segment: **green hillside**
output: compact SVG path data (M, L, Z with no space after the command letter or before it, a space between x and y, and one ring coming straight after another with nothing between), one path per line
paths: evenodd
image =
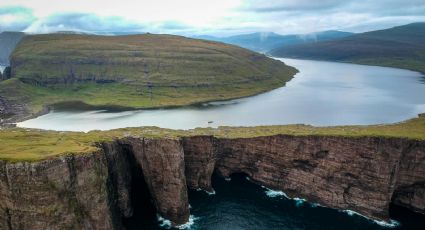
M183 105L212 100L222 100L253 95L282 86L296 73L295 69L263 55L244 49L226 44L169 35L151 35L106 36L59 34L25 36L13 53L11 59L12 78L0 83L0 108L3 101L9 109L8 113L3 112L3 118L14 120L37 113L46 106L57 102L70 101L81 101L91 105L114 106L140 108Z
M373 31L354 35L347 37L329 41L297 45L275 49L270 52L272 56L312 59L349 62L364 64L387 66L409 69L425 73L425 23L414 23L406 25L383 30Z
M126 128L104 131L92 131L87 133L79 132L66 132L13 128L0 129L0 160L4 160L13 162L24 161L38 161L62 155L77 154L89 154L100 150L97 143L127 136L154 138L176 138L201 135L204 136L214 136L220 138L248 138L277 135L310 136L326 136L361 137L391 137L406 138L416 140L425 140L425 115L421 115L417 118L411 119L407 121L394 124L380 125L356 126L344 126L316 127L308 125L288 125L272 126L238 127L200 128L188 130L180 130L164 129L156 127Z

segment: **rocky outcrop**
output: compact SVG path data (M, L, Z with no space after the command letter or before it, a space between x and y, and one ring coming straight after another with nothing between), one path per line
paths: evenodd
M184 144L186 167L186 175L189 187L211 190L210 180L213 170L223 177L228 177L234 173L246 173L254 182L274 189L281 190L293 197L300 197L315 203L334 208L352 210L374 219L389 220L389 206L391 202L401 205L425 214L425 142L397 138L365 137L294 136L282 135L275 136L233 139L219 139L209 136L184 138Z
M0 96L0 126L13 126L13 122L19 121L31 118L31 117L43 114L48 112L48 108L45 108L37 114L32 114L29 110L27 106L20 102L15 100L10 100L5 97L1 95Z
M312 136L303 137L287 136L274 136L246 139L220 140L220 155L215 167L219 174L226 177L233 173L240 172L246 173L256 182L271 188L281 190L293 197L300 197L332 208L353 210L364 215L375 219L388 220L389 216L388 210L392 199L405 206L415 203L416 211L425 212L419 206L423 205L423 201L417 202L423 194L424 171L425 143L401 139L365 137L360 138ZM412 189L414 194L407 195L410 199L405 200L406 187Z
M389 206L392 202L418 212L425 214L425 142L398 138L369 137L302 136L277 135L263 137L226 139L209 136L191 136L180 138L151 138L128 137L99 144L101 148L97 153L83 155L62 157L35 163L22 163L0 162L0 229L61 229L65 228L80 229L121 229L125 220L133 215L135 208L132 198L134 194L134 185L145 186L149 193L147 201L152 203L158 215L172 221L175 226L188 221L189 213L187 187L212 192L211 177L214 172L223 177L227 177L234 173L246 173L253 182L275 189L281 190L293 197L300 197L325 206L340 209L349 209L371 218L382 220L389 220Z
M210 192L214 191L211 184L211 177L214 171L215 166L217 159L217 145L217 141L214 137L210 136L196 136L192 137L183 138L184 155L186 166L185 173L188 187L192 189L201 189Z
M0 229L109 229L113 227L108 206L107 177L107 168L102 154L97 153L78 156L70 156L34 163L12 163L0 162Z
M162 217L170 220L177 225L186 223L189 218L189 207L188 198L185 175L184 174L185 166L183 149L180 140L170 139L151 139L127 138L123 141L130 145L135 158L141 168L148 188L151 194L157 213Z

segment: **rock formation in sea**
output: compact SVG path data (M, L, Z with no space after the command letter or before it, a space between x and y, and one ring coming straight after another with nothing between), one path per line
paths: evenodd
M122 229L124 221L133 215L134 203L131 199L135 184L146 187L149 197L158 215L171 221L173 225L180 225L188 221L189 216L188 189L201 189L212 192L211 177L213 173L226 178L234 173L246 173L253 182L270 188L283 191L291 197L299 197L315 203L337 209L349 209L371 218L385 221L389 221L389 204L394 203L425 215L425 141L397 138L373 137L309 136L276 135L249 138L217 138L213 136L191 136L179 138L153 138L127 137L99 143L99 151L93 154L86 154L62 156L36 162L12 162L0 161L0 229ZM135 175L135 171L139 172L143 175Z

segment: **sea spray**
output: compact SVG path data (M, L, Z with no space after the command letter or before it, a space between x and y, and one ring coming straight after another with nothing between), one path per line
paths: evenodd
M349 216L353 216L356 215L366 219L370 221L372 221L381 226L390 228L394 228L400 225L400 223L394 220L389 219L391 220L389 222L381 220L378 220L372 219L357 212L352 210L340 210L340 211L345 213L349 215Z
M215 190L210 191L204 190L200 188L197 188L196 191L200 192L198 191L202 191L208 194L209 195L215 195L216 194Z
M308 200L300 198L293 198L293 199L295 202L297 207L299 207Z
M185 224L178 225L173 227L171 221L162 217L159 215L157 215L157 219L159 223L159 226L166 229L170 229L174 228L184 230L192 229L190 228L195 224L195 220L199 219L193 215L190 215L189 218L188 222L184 223Z
M167 219L166 219L161 216L157 214L157 219L159 223L159 226L167 229L171 229L172 225L171 221Z

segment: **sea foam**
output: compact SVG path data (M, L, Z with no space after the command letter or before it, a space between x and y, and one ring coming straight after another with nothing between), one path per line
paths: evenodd
M200 189L202 188L197 188L196 191L202 191L208 194L209 195L215 195L216 194L215 190L210 191L212 192L206 190Z
M381 226L385 227L392 228L396 227L400 225L400 223L394 220L390 220L389 222L380 220L375 220L361 214L352 210L343 210L341 211L351 216L352 216L356 215L364 218L370 221L372 221Z
M183 230L187 230L191 229L191 227L195 224L195 220L199 219L198 218L193 216L194 215L190 215L188 222L184 223L186 224L178 225L173 227L171 221L162 217L159 215L157 215L157 218L159 222L159 226L163 228L170 229L174 228Z

